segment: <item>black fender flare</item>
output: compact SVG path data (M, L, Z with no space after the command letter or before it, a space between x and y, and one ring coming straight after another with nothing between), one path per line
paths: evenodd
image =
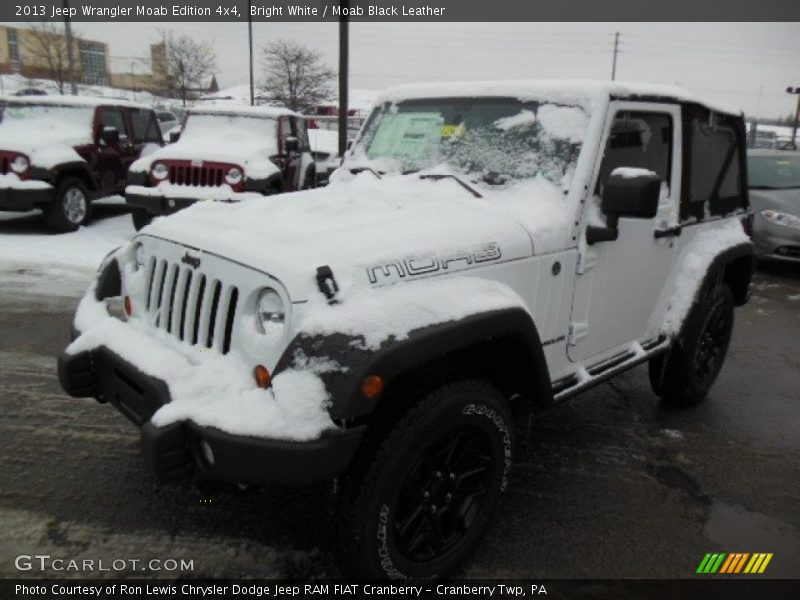
M282 173L278 172L262 179L247 178L245 179L244 190L247 192L256 192L267 195L274 187L282 191L283 189L283 184Z
M72 162L61 163L52 168L53 178L54 182L65 176L75 176L81 178L87 186L91 192L97 191L97 183L86 161L70 161Z
M320 376L330 396L329 412L334 420L358 418L373 413L381 399L368 399L361 391L363 380L370 375L378 375L384 380L384 388L389 388L396 378L413 370L457 353L485 350L501 346L508 349L520 364L508 373L518 378L519 392L535 394L537 400L547 404L552 402L552 387L539 333L530 315L521 308L510 308L477 314L458 320L429 326L410 332L407 338L400 340L391 338L374 351L365 347L360 338L342 334L308 336L300 333L288 346L275 368L275 376L284 370L309 368L316 361L328 362L337 368L321 371Z
M694 293L692 304L683 319L677 338L680 342L685 336L685 329L689 316L698 304L704 301L711 289L719 283L724 283L731 288L736 306L743 306L749 299L750 282L755 269L756 259L753 245L749 242L744 242L730 247L716 255Z

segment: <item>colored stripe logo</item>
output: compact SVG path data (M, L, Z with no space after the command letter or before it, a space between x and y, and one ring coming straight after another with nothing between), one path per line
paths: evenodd
M759 574L764 573L773 556L773 553L706 553L696 571L699 574Z

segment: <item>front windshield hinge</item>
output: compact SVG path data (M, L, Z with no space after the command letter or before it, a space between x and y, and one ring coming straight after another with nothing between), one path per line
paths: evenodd
M440 180L446 178L452 178L475 197L478 198L483 198L482 194L458 177L458 176L450 174L424 174L419 176L422 179L427 179Z

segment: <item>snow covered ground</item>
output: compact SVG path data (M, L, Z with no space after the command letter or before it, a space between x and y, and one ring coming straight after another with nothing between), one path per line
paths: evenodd
M48 233L37 211L26 213L0 212L0 280L6 281L20 276L20 272L32 272L56 279L69 279L88 284L101 261L110 251L125 243L135 233L128 213L113 205L119 201L115 198L110 198L106 206L96 206L95 211L96 217L86 226L73 233L57 234Z

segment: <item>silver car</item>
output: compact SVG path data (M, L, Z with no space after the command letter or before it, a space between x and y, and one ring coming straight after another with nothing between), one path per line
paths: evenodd
M754 212L753 237L758 258L800 262L800 153L774 150L751 150L748 154L748 170L751 206Z

